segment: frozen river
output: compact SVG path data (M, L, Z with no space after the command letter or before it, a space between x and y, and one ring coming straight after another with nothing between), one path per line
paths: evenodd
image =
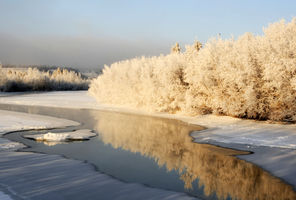
M23 135L45 133L49 130L16 132L6 135L8 139L21 142L28 146L24 151L30 151L62 155L68 158L85 161L93 165L97 171L127 183L138 183L149 187L184 193L202 199L267 199L282 199L282 197L295 198L295 192L291 186L251 163L238 158L234 155L249 155L248 151L241 151L205 144L193 143L190 132L204 129L203 127L182 122L178 120L161 118L141 115L127 114L116 112L82 109L55 108L32 106L1 105L0 109L5 109L30 113L46 115L73 120L81 123L81 125L60 129L54 129L50 132L69 132L82 129L89 129L99 135L86 141L68 142L38 142L24 138Z

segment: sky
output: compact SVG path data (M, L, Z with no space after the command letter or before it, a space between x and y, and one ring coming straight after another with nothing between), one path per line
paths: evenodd
M262 27L266 27L270 23L284 19L289 22L296 14L296 0L249 0L245 1L229 0L136 0L0 0L0 61L4 64L45 65L55 65L78 68L99 68L117 61L142 56L151 56L169 53L172 45L179 42L183 48L185 44L192 44L196 39L204 43L209 39L219 35L223 38L237 37L246 32L251 32L255 34L262 34Z

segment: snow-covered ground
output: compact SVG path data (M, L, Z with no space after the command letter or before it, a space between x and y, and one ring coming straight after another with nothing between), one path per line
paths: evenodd
M80 125L78 124L80 123L70 120L64 119L46 116L40 115L17 112L10 111L0 110L0 135L10 132L22 130L39 129L47 129L59 127L76 126Z
M198 124L209 128L202 131L192 133L191 136L195 138L195 141L200 142L207 142L214 141L222 143L246 144L254 146L263 146L272 147L287 148L296 149L296 125L292 124L273 124L265 122L258 122L250 120L245 120L237 119L229 117L215 116L210 115L202 117L202 116L196 118Z
M0 103L24 105L33 105L54 107L73 108L81 108L98 109L118 111L128 112L140 114L147 114L160 117L180 119L181 120L190 123L204 126L209 128L201 132L196 132L191 135L197 140L201 142L216 141L226 143L249 144L249 145L288 148L292 149L296 149L296 125L271 124L267 122L261 122L250 120L246 120L223 116L206 115L204 116L188 117L180 115L174 115L163 113L148 113L144 111L122 107L117 107L105 105L99 105L94 98L88 95L86 91L69 91L65 92L57 92L37 93L25 94L21 93L19 96L14 93L10 96L6 92L4 97L0 97Z
M17 93L6 93L0 92L0 103L4 103L24 105L28 105L47 106L53 107L76 108L96 108L97 106L95 99L87 95L87 91L59 91L55 92L51 92L29 93L28 94L21 92L19 96ZM2 93L2 98L1 96Z

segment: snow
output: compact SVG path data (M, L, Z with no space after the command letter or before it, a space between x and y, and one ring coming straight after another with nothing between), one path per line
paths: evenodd
M209 128L199 132L195 132L190 135L195 138L195 141L200 142L206 142L215 141L223 143L248 144L254 146L263 146L296 149L296 125L292 124L272 124L265 122L259 122L248 120L244 120L236 119L229 117L208 116L204 116L197 119L197 120L200 125L208 127ZM207 123L210 121L212 124Z
M201 142L217 141L225 143L229 143L246 144L260 146L278 147L285 148L296 149L296 125L278 124L271 124L267 122L261 122L257 121L240 119L231 117L210 115L190 117L175 114L175 115L164 113L149 113L142 110L132 109L125 107L116 107L108 105L101 105L96 102L94 98L88 95L87 91L69 91L65 92L55 92L39 93L16 95L15 93L8 97L0 97L0 103L24 105L31 105L70 108L81 108L105 110L126 112L140 114L150 115L159 117L179 119L188 123L195 124L207 127L208 129L198 132L192 134L196 141Z
M79 123L74 121L41 115L31 114L16 112L0 110L0 152L3 151L12 151L23 147L25 146L19 143L10 141L1 137L1 135L3 135L7 133L16 131L36 129L44 129L61 127L70 126L75 126L79 125Z
M0 110L0 135L6 134L6 133L10 132L23 130L40 129L45 129L61 127L72 126L77 126L80 124L77 122L75 122L71 120L64 119L46 116L40 115L23 113L19 112L8 111Z
M263 146L272 147L287 148L296 149L296 125L292 124L271 124L267 122L258 122L250 120L244 120L228 117L210 116L200 117L196 119L200 125L208 127L209 128L202 131L192 133L191 136L195 138L195 141L200 142L205 142L216 141L221 143L225 143L246 144L254 146Z
M96 134L92 132L88 129L80 129L82 130L78 130L71 132L54 133L50 132L45 134L24 135L25 138L33 139L37 141L57 142L64 142L76 140L86 140L92 137L96 136Z
M0 103L15 104L21 105L25 105L48 106L53 107L76 108L96 108L97 104L95 99L87 95L87 91L59 91L55 92L50 92L30 93L26 93L28 94L21 92L20 94L22 95L16 95L16 93L12 93L10 96L9 93L5 93L6 97L0 97Z

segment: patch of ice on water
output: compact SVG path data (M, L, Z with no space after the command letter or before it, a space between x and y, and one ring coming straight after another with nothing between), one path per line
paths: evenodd
M92 137L96 136L96 134L92 132L88 129L80 129L82 130L78 130L71 132L54 133L50 132L45 134L24 135L25 138L32 139L38 141L57 142L64 142L76 140L87 140Z

